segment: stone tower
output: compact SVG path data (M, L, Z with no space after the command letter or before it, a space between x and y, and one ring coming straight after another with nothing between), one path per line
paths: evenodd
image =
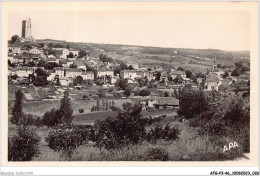
M21 34L22 38L27 39L31 40L30 39L32 38L31 33L32 30L31 25L31 19L29 18L30 19L23 20L22 23L22 36Z

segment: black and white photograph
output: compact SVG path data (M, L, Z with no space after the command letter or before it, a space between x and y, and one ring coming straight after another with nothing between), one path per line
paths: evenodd
M122 2L98 2L71 3L71 9L52 10L52 2L48 2L50 10L45 3L40 11L41 2L34 2L29 6L10 8L7 16L3 16L7 31L2 39L6 47L2 47L3 57L2 68L6 68L6 94L2 96L7 98L5 102L7 109L4 117L7 123L2 123L7 129L5 138L7 149L3 156L10 163L64 162L80 162L119 161L165 163L230 162L236 164L250 162L253 157L257 157L256 149L258 125L257 105L258 101L258 90L251 87L258 88L258 58L257 51L252 51L258 43L252 41L252 14L250 10L258 6L254 2L235 4L223 4L212 10L203 7L207 4L212 8L210 3L191 2L182 8L176 9L179 5L175 2L141 2L128 2L127 6ZM231 10L227 10L226 6L231 6ZM203 9L195 8L196 4ZM244 11L243 6L249 9Z

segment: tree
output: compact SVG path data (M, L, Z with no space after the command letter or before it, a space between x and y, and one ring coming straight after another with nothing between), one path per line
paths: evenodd
M114 75L118 75L116 74L120 75L121 69L121 67L120 66L116 66L114 69Z
M46 62L43 60L39 60L38 65L37 63L37 67L45 67L46 66Z
M59 117L63 123L67 123L70 124L72 122L73 118L72 113L73 115L73 110L71 106L69 95L69 93L70 92L66 91L64 92L64 96L61 100L60 108L58 113L59 115Z
M127 85L127 80L125 79L119 79L121 80L117 80L115 84L115 86L121 88L122 90L126 90L125 89Z
M149 96L150 95L150 91L146 89L142 89L139 93L140 96Z
M50 62L46 64L45 64L44 68L47 69L54 69L56 67L61 67L63 66L55 62Z
M70 68L77 68L77 65L73 63L74 64L70 64Z
M176 88L175 90L174 88L174 97L177 99L179 99L179 95Z
M112 149L119 148L125 145L132 144L136 144L138 143L144 138L145 134L145 121L142 117L141 113L142 109L142 107L138 105L134 105L136 106L127 106L114 117L110 117L104 120L100 120L95 123L94 126L96 133L96 145L100 147L100 148L104 146L107 149Z
M169 92L167 91L164 92L164 97L169 97Z
M69 55L68 53L67 58L73 58L74 56L75 55L71 52L69 52Z
M222 67L221 64L217 64L217 68L221 68Z
M38 67L35 71L36 75L37 75L33 80L33 84L36 86L44 86L48 84L47 78L47 74L43 69L39 68Z
M28 65L30 67L35 67L36 65L33 61L31 62L29 62Z
M182 83L182 79L181 75L178 74L176 78L174 80L175 83Z
M231 76L237 76L241 75L241 70L239 68L235 68L231 74Z
M36 75L39 76L47 76L47 74L43 69L39 68L38 67L35 71Z
M131 70L133 70L135 68L131 65L129 65L128 69Z
M78 58L81 58L87 55L86 50L80 50L78 56Z
M43 125L47 126L48 127L52 127L57 126L60 122L61 124L61 119L60 119L58 114L59 112L59 110L57 109L52 108L51 111L47 111L43 116L42 122L43 120Z
M187 70L185 71L186 75L187 78L191 78L193 74L192 73L190 70Z
M36 133L28 128L23 127L19 127L17 131L18 134L10 138L8 138L8 161L28 161L32 160L33 157L38 156L38 155L40 152L39 146L40 138Z
M105 92L103 88L99 88L101 89L98 89L98 94L99 98L104 98L105 96Z
M225 79L228 75L229 77L229 75L228 71L225 71L223 75L222 73L222 77Z
M121 63L120 66L121 70L128 70L128 68L126 64L125 63Z
M159 73L158 71L156 74L155 80L160 81L161 75L160 71Z
M129 97L131 94L134 88L131 86L127 86L125 89L124 94L125 96Z
M70 49L70 45L68 43L66 47L69 51Z
M177 70L181 71L185 71L182 67L178 67Z
M13 35L11 38L11 44L12 44L19 40L19 36L17 35Z
M83 84L83 80L82 76L78 75L74 80L73 78L73 84L75 85L79 84Z
M48 81L46 76L36 76L33 81L33 85L36 86L44 86L48 85L49 82Z
M178 114L181 115L185 116L187 118L192 118L196 115L203 112L203 111L207 109L208 104L205 96L203 90L198 90L194 89L189 86L185 86L180 92L179 94L179 98L180 102L179 103L179 107Z
M56 81L56 85L55 83L56 86L61 86L61 84L59 78L59 76Z
M16 92L15 97L16 97L14 106L12 110L12 114L11 121L13 124L19 125L19 120L23 113L22 110L22 108L23 94L21 90L20 89Z
M240 69L244 66L243 65L242 61L237 61L239 62L235 62L235 67L239 69Z

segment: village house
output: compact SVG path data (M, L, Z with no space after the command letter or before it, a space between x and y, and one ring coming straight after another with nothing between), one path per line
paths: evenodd
M98 68L97 71L97 77L99 78L108 76L113 77L114 76L114 72L111 70L106 70L103 68Z
M9 67L8 70L8 76L12 76L16 74L17 69L15 68Z
M23 77L29 77L30 74L34 74L34 68L32 67L18 67L16 72L17 76L25 78Z
M198 77L197 79L196 77L196 81L198 85L201 85L203 81L202 78Z
M45 60L47 63L57 63L58 65L59 61L58 59L50 58Z
M39 54L42 53L39 49L35 48L33 48L29 50L29 53L35 54Z
M69 52L73 53L74 57L77 57L79 53L79 51L74 49L70 49Z
M64 77L65 75L65 71L63 67L56 67L54 68L55 72L55 75L58 75L60 77Z
M52 81L55 80L56 75L55 70L51 69L45 69L46 72L48 76L47 79L48 81Z
M78 76L82 76L82 71L80 69L74 68L66 68L65 71L65 77L70 78L76 78Z
M73 79L72 78L64 77L59 77L59 81L62 87L63 86L68 86L73 83Z
M82 75L83 80L94 80L94 73L91 71L84 71L83 70Z
M133 79L133 80L137 78L138 76L137 77L137 72L134 70L122 70L120 73L120 77L123 79Z
M221 83L221 82L217 77L217 76L213 74L208 74L210 75L207 75L204 85L204 90L206 91L210 91L214 90L218 91L219 87Z
M84 70L86 70L86 65L83 63L78 61L74 61L74 63L77 67L78 68Z
M68 58L67 57L67 54L68 56L70 51L66 48L53 48L53 50L55 50L56 55L64 59Z
M8 48L8 50L12 52L14 54L21 54L21 52L22 54L21 47L17 45L9 45Z
M147 103L148 107L153 107L157 109L163 109L174 108L178 108L179 106L179 100L172 97L157 97L149 99Z
M174 71L174 69L171 73L170 71L170 75L173 81L176 77L177 79L178 74L179 76L180 74L181 78L186 78L186 73L183 71L178 71L180 70Z

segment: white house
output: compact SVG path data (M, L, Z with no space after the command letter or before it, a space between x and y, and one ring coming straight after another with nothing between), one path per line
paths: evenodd
M91 71L86 71L82 72L82 75L81 75L84 80L94 80L94 73Z
M55 71L55 75L58 75L60 77L64 77L65 75L65 71L63 67L58 67L54 68Z
M34 68L32 67L18 67L16 73L19 77L27 77L30 75L28 74L33 74L34 72Z
M77 57L79 53L79 51L74 49L70 49L69 52L73 53L74 56Z
M60 56L61 58L66 59L67 58L67 54L68 56L70 51L66 48L52 48L54 49L56 54Z
M42 52L40 50L36 48L33 48L29 50L29 53L36 54L40 54Z
M21 54L22 52L20 46L13 45L9 45L11 46L8 46L8 50L15 54Z
M73 82L72 78L63 77L59 77L59 82L60 82L62 86L69 86L71 82L72 83Z
M65 77L70 78L76 78L78 76L82 76L82 72L81 69L73 68L69 68L65 69Z
M122 70L120 73L121 78L124 79L134 79L138 77L137 72L134 70Z
M101 77L104 76L102 77L109 76L113 77L114 76L114 72L111 70L106 70L103 68L98 68L97 73L97 77Z

